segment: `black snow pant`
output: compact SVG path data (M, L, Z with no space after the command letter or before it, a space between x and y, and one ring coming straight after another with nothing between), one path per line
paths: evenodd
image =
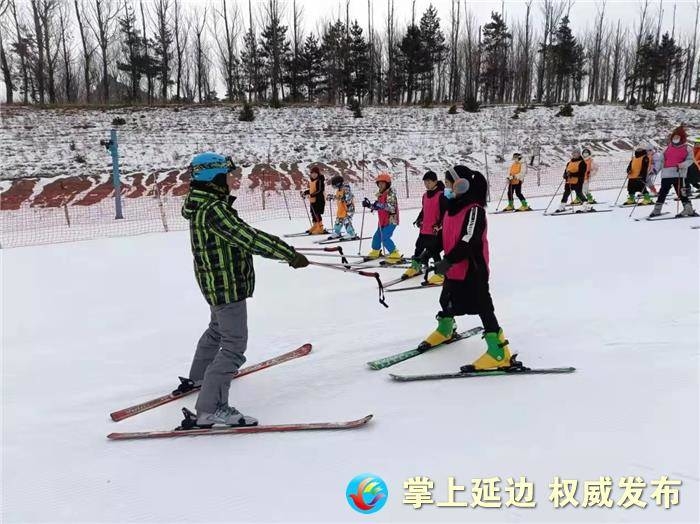
M522 193L522 182L516 184L509 184L508 189L508 201L511 202L513 201L513 194L516 194L521 203L526 201L526 200Z
M684 204L689 202L686 192L684 181L681 177L676 177L672 178L662 178L661 185L657 198L657 203L664 203L666 198L670 191L671 187L673 187L677 195Z
M633 178L628 180L627 189L629 195L633 197L637 192L647 195L649 194L645 181L641 178Z
M700 168L694 163L688 168L687 172L686 183L687 195L690 195L691 186L695 188L696 190L700 190Z
M582 202L586 202L588 200L583 193L582 189L584 180L583 181L583 177L579 177L579 181L575 184L565 183L565 188L561 203L565 204L567 203L572 191L576 194L577 198Z
M413 257L414 260L419 260L421 256L426 251L428 252L429 258L433 259L435 263L439 262L441 258L440 252L442 251L442 246L441 235L427 234L419 234L415 246L415 251ZM423 261L427 264L427 259Z
M498 332L500 328L494 309L493 303L489 288L488 273L481 268L471 267L464 280L453 280L446 277L440 297L440 305L442 309L437 315L444 317L448 316L479 315L485 332Z
M325 210L325 199L317 197L315 202L310 204L310 209L312 217L312 221L315 223L318 222L322 222L323 214Z

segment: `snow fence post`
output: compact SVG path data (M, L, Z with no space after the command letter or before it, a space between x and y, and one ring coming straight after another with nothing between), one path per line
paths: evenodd
M405 169L405 181L406 195L406 199L410 198L409 191L409 187L407 169L407 165L406 160L404 165Z
M160 190L158 178L158 174L156 172L155 177L155 193L158 204L162 222L163 223L164 231L167 232L169 231L168 225Z
M490 193L490 179L488 165L487 153L488 152L484 151L485 165L486 172L487 186L487 202L491 202Z
M115 219L123 219L121 193L119 171L119 160L117 134L116 129L111 129L110 140L101 140L100 144L105 146L110 153L112 158L112 181L115 193Z

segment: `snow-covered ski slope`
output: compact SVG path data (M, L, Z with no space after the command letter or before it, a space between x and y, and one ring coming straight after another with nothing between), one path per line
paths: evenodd
M220 436L153 441L109 442L105 436L112 431L171 429L179 423L181 406L194 407L194 395L116 424L107 417L111 411L164 393L177 385L177 375L186 375L196 341L208 321L208 310L194 280L187 232L182 232L3 250L2 311L3 522L397 522L605 522L698 521L698 392L699 236L692 228L700 219L670 220L654 224L629 220L627 208L590 216L545 217L538 213L489 216L492 291L498 317L513 348L530 367L576 366L572 375L509 377L407 384L391 382L388 372L412 373L450 371L480 355L484 342L477 337L436 350L383 371L369 371L365 362L413 346L434 328L439 289L387 294L390 309L379 306L373 280L316 267L296 271L274 261L256 259L257 289L249 305L249 364L310 342L315 346L309 356L233 381L230 402L266 424L347 420L373 413L376 417L364 428L345 432ZM648 485L642 496L647 508L553 508L549 486L555 476L578 480L577 501L583 502L583 481L612 477L614 503L621 497L620 478L639 475ZM456 500L471 502L471 478L501 477L502 509L414 507L402 503L406 479L422 475L434 480L433 501L446 502L449 475L468 490L456 493ZM344 500L347 482L364 471L383 477L390 491L386 506L373 516L359 516ZM536 509L506 508L506 478L522 476L535 483ZM682 481L679 504L667 511L655 505L651 483L663 475ZM400 249L410 255L417 232L410 224L418 211L406 211L395 236ZM263 228L279 234L300 231L303 221L265 221ZM461 317L460 329L477 325L477 317ZM398 269L380 269L386 281L398 275ZM616 192L595 194L601 200L613 201ZM374 215L365 222L365 233L376 224ZM312 246L310 239L293 239L296 245ZM532 202L533 208L547 205L544 199Z
M0 140L3 168L0 179L88 175L110 176L110 158L98 140L108 138L113 119L122 117L126 123L118 127L121 171L124 176L183 169L195 153L210 149L232 156L243 169L244 178L271 164L285 171L290 164L331 163L359 172L363 162L370 171L403 159L420 172L437 164L465 163L482 168L486 156L492 168L497 155L509 157L515 149L536 154L545 166L556 164L568 158L573 145L588 145L599 158L609 157L628 158L635 143L641 140L663 143L672 129L684 121L692 135L700 126L700 110L686 107L663 107L656 111L628 110L621 106L574 106L574 117L556 117L559 107L539 107L520 114L518 119L512 119L515 105L486 108L477 113L448 114L447 107L363 107L364 118L354 119L351 111L341 107L290 107L279 110L257 107L255 122L238 122L239 106L89 109L79 108L40 110L18 107L3 107Z

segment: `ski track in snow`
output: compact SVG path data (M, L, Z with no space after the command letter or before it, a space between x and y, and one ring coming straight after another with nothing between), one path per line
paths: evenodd
M168 429L179 424L181 406L194 407L194 395L116 424L107 418L110 411L165 393L176 386L176 376L186 374L197 339L208 322L208 310L194 279L187 232L160 234L3 250L3 275L3 522L357 522L360 518L345 502L345 487L353 476L367 471L384 477L390 491L386 508L369 518L377 522L484 521L495 522L698 521L698 360L699 238L685 220L652 224L628 220L628 210L602 214L552 218L534 212L514 217L488 215L492 289L497 315L514 350L529 367L576 366L576 374L400 384L391 382L387 374L450 371L480 355L485 343L477 337L439 349L383 371L369 371L365 362L411 347L434 328L440 290L431 289L387 295L389 310L378 305L374 280L314 267L296 271L274 261L256 259L257 289L249 305L248 363L255 363L310 341L315 346L308 356L232 381L231 403L267 423L346 420L373 413L376 418L363 429L341 432L206 437L156 441L108 442L108 432ZM643 497L651 506L640 509L552 509L548 486L554 476L579 480L578 501L582 500L582 481L638 475L649 483L664 474L683 480L680 505L667 512L655 506L649 485ZM503 479L524 475L535 484L536 509L455 509L428 507L418 511L402 503L404 480L419 474L433 478L435 502L447 499L447 476L468 487L457 499L470 501L470 479L497 476ZM411 255L417 232L410 224L418 210L405 212L394 239L405 254ZM279 235L300 230L303 221L265 221L260 227ZM478 317L459 317L461 329L478 325ZM397 269L379 269L385 281L400 274ZM312 246L311 239L291 239L296 246ZM342 245L346 253L357 253L357 244ZM533 207L544 207L549 199L534 199ZM616 191L599 194L611 203ZM368 215L366 233L377 223Z

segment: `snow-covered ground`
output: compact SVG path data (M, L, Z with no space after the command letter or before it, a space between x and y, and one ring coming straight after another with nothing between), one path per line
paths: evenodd
M400 158L421 172L429 165L464 163L481 166L487 158L492 165L498 154L509 158L515 149L538 152L544 166L568 158L571 145L589 145L598 156L628 156L630 148L640 140L664 141L671 130L682 122L688 124L691 134L700 132L700 110L681 107L661 108L655 112L640 109L632 111L619 106L574 106L574 117L555 117L559 107L531 109L512 120L515 106L487 108L476 114L460 112L450 116L445 107L363 108L364 118L354 119L348 109L331 107L290 107L279 110L256 108L255 122L238 122L239 106L211 107L193 107L35 110L31 108L3 107L0 131L0 150L2 154L2 178L109 175L111 159L98 141L108 138L113 119L122 117L126 123L118 127L122 173L126 175L184 168L194 153L209 149L232 155L248 177L255 164L347 163L357 168L359 162L390 165Z
M193 278L187 232L2 250L2 312L3 522L276 522L392 521L425 522L698 521L699 305L699 243L696 219L650 223L629 221L625 208L591 216L543 217L540 213L490 216L491 282L497 313L513 348L531 367L576 366L572 375L493 378L404 384L390 382L385 371L369 371L365 362L412 346L433 329L439 291L432 289L387 294L390 309L380 307L372 280L316 267L296 271L273 261L257 260L258 289L249 304L249 364L311 341L315 347L309 356L232 382L231 403L267 423L352 419L372 412L376 418L363 429L345 432L205 437L155 441L111 442L104 437L110 432L174 428L182 406L194 407L190 397L116 424L107 413L169 391L188 369L194 347L209 313ZM471 501L471 479L500 476L503 503L507 478L525 476L535 484L536 509L413 508L403 503L403 482L414 475L431 477L435 502L446 501L448 476L468 489L456 501ZM640 476L649 484L642 497L648 508L553 508L548 487L555 476L579 481L577 500L583 501L583 481L611 476L615 503L623 492L617 485L623 476ZM483 340L470 339L402 363L390 371L413 373L453 370L482 353ZM347 482L364 471L382 476L389 488L388 504L372 517L360 516L344 501ZM663 475L682 481L679 504L668 511L655 506L650 483ZM405 212L396 235L400 249L410 254L417 230L409 226L417 211ZM264 229L281 234L300 230L305 224L297 219L265 222ZM460 327L476 326L477 317L462 317ZM397 275L397 269L382 269L385 280ZM596 195L609 202L616 193Z

